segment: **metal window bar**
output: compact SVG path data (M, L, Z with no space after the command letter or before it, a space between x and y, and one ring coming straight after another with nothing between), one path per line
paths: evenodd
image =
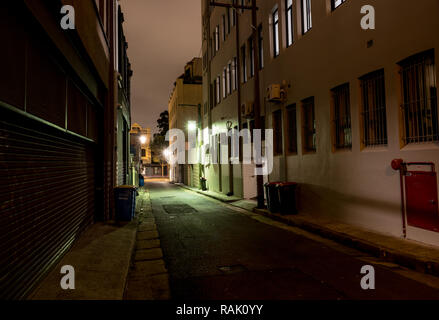
M403 96L402 112L404 129L404 135L403 139L405 144L413 144L439 141L439 123L437 102L436 70L433 51L416 56L401 64L401 76Z
M381 70L365 76L361 79L361 84L363 108L361 114L363 125L363 144L368 147L373 146L380 146L388 144L387 129L386 104L384 71Z
M333 89L332 92L334 106L333 123L334 137L335 135L334 147L337 149L350 149L352 145L351 114L350 113L350 103L349 84L346 84Z
M315 115L314 98L309 98L302 101L302 106L304 117L304 123L303 127L304 135L304 147L305 151L310 152L316 152L316 126Z

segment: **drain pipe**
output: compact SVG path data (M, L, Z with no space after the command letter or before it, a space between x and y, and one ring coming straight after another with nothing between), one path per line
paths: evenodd
M405 210L405 203L404 188L404 184L403 186L404 179L403 179L406 169L404 162L402 159L395 159L391 161L391 166L394 170L399 171L400 177L400 182L401 202L402 223L403 229L403 236L405 240L407 237L406 217Z

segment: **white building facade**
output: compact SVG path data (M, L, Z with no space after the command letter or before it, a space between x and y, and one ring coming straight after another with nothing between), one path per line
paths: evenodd
M411 190L409 207L402 213L400 173L391 168L392 159L402 159L406 162L429 163L439 167L439 129L437 83L439 52L439 2L435 0L412 1L406 0L258 0L258 43L261 61L254 61L252 34L251 12L220 7L208 7L209 1L203 0L203 129L211 128L214 134L225 131L229 128L251 128L255 125L252 116L255 64L260 63L261 114L265 128L274 129L274 170L264 181L289 181L301 183L300 211L392 235L439 245L437 202L437 181L432 173L420 178L421 188ZM203 167L209 189L246 198L256 197L256 181L252 166L211 164ZM427 164L409 169L424 172L431 171L431 165ZM235 1L241 5L251 5L251 0Z

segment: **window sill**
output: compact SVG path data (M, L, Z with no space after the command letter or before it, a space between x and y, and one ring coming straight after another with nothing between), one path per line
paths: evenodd
M435 150L435 151L439 150L439 142L427 142L429 143L409 144L407 145L402 148L401 147L401 151L410 151Z
M380 145L376 146L366 146L361 149L361 152L367 153L382 152L387 152L388 150L388 146L386 145Z

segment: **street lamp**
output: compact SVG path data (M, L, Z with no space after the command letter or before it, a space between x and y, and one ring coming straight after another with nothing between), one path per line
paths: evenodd
M197 127L197 123L194 121L188 121L188 130L191 131L196 131Z
M139 138L141 143L141 144L145 144L147 140L146 136L144 135L143 135Z

